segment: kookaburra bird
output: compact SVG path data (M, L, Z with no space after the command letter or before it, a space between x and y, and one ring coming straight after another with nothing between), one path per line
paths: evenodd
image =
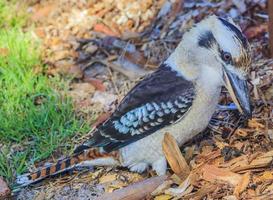
M181 145L206 128L216 108L222 86L226 87L240 112L247 116L251 116L251 112L246 77L248 68L250 64L250 46L240 29L232 20L227 20L214 16L210 16L197 24L185 33L182 40L174 51L159 67L156 71L148 75L140 82L126 95L112 115L92 132L92 137L78 148L78 152L89 151L94 148L98 150L97 157L91 154L92 159L79 164L84 165L118 165L128 167L131 171L142 172L150 166L159 175L165 174L167 167L167 163L162 150L162 143L165 132L170 133L175 139ZM31 181L40 179L63 170L67 167L78 165L80 159L76 155L72 159L60 160L56 164L34 173L18 177L17 183L22 184L32 183Z

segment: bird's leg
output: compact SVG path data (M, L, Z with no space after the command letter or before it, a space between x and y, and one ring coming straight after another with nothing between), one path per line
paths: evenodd
M142 162L138 163L136 163L129 166L130 171L140 173L144 172L148 167L148 163Z
M165 157L164 156L162 157L153 163L152 166L153 170L155 170L157 174L157 175L161 176L159 175L165 175L167 170L167 162Z

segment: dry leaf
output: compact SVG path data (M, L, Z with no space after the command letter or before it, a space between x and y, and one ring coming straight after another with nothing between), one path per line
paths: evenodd
M95 90L94 86L88 83L73 83L71 86L72 90L70 92L69 90L69 95L71 96L74 102L78 102L85 99L90 99L91 97L91 95Z
M89 77L85 77L84 80L84 81L88 82L93 85L96 89L97 90L102 91L102 92L106 91L106 87L104 86L103 81L102 81L98 79Z
M109 36L120 37L120 34L116 32L115 32L112 30L107 26L101 23L97 23L99 24L95 24L94 29L94 31L103 33Z
M32 18L33 21L39 21L43 20L50 15L50 14L56 7L56 5L52 4L46 4L46 6L40 6L35 8L31 18Z

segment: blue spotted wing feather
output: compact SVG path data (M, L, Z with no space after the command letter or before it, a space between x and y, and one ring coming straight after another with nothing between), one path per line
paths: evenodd
M85 147L103 147L105 151L109 152L120 148L145 137L166 126L168 126L179 121L190 108L192 104L195 94L193 82L188 81L169 67L165 65L161 65L158 70L146 77L133 88L124 98L116 110L107 121L102 124L96 129L92 135L92 138L85 143Z

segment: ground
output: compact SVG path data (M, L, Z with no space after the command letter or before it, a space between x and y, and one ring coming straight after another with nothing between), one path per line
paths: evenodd
M179 42L184 32L196 22L209 15L230 16L238 23L251 43L253 63L249 72L249 83L254 111L252 120L242 123L237 111L218 110L210 124L209 129L181 149L191 171L188 184L173 175L169 184L154 193L149 198L161 199L192 198L203 193L200 198L222 199L267 198L272 194L273 175L270 170L270 164L272 160L272 105L273 60L269 59L267 26L266 1L211 1L203 0L198 2L187 0L183 1L153 0L122 1L114 0L87 1L65 0L26 1L22 3L14 1L9 6L16 11L20 8L24 8L22 13L16 12L20 17L8 14L0 15L7 23L1 24L11 36L9 30L16 32L12 41L24 39L23 47L35 49L40 49L29 58L22 56L17 65L22 67L25 62L29 75L27 81L31 82L35 76L42 87L37 87L37 83L21 86L31 90L18 97L22 109L31 108L22 118L25 123L11 122L15 115L6 120L4 132L0 129L1 140L0 175L7 179L12 187L15 175L22 173L71 154L75 146L83 141L89 129L104 116L110 113L128 90L134 85L137 79L153 70L169 55ZM15 199L92 199L106 192L110 192L154 175L152 171L140 175L129 172L125 169L98 168L72 172L68 175L51 179L20 191L13 189ZM14 60L14 54L10 54L14 49L5 46L0 38L0 63L15 63L7 60ZM229 105L230 99L224 90L219 103ZM2 98L0 95L0 105L10 106L1 102ZM16 109L17 99L11 107ZM17 36L18 30L22 31L22 35ZM38 124L31 123L48 119ZM11 91L12 85L5 90ZM28 101L30 95L35 96ZM0 113L0 117L4 118L4 114ZM24 127L33 127L28 129L19 128ZM16 123L19 129L14 129ZM37 112L42 114L33 116ZM171 168L168 173L173 174ZM7 2L2 0L4 6ZM28 48L22 50L28 52ZM48 110L52 113L44 112Z

